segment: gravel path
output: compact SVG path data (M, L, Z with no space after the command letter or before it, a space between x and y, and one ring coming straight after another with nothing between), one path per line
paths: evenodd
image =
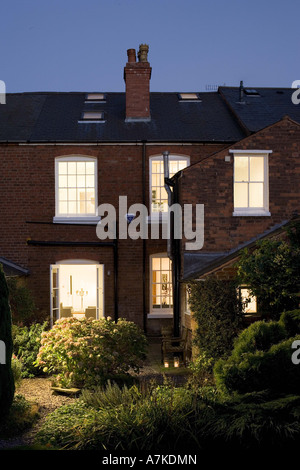
M70 397L60 394L53 394L51 387L51 380L48 378L35 378L33 379L23 379L20 386L17 388L16 393L24 396L29 401L37 404L39 411L39 419L32 428L20 436L3 440L0 439L0 450L7 449L17 446L29 445L33 443L35 435L43 423L47 415L60 406L74 402L77 398Z

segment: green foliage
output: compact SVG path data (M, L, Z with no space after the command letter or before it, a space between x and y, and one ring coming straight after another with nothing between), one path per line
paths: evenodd
M5 351L5 364L0 364L0 420L8 414L13 401L15 389L13 373L11 366L11 361L13 350L11 326L11 313L8 299L9 295L8 289L2 266L0 266L0 339L2 346L4 343Z
M62 386L89 387L104 384L108 379L128 374L130 370L137 372L142 364L146 354L147 341L143 333L137 325L132 322L121 319L116 323L110 319L90 320L78 320L74 318L66 318L57 321L50 331L42 333L41 347L38 354L36 364L43 368L44 372L51 374L58 374L56 378L58 385Z
M296 340L300 340L300 334L299 321L294 321L299 318L300 311L292 311L282 313L279 321L274 321L268 322L262 321L256 322L251 325L239 335L234 344L234 348L230 357L226 359L221 359L215 364L214 371L217 387L230 392L245 393L255 391L260 391L268 389L274 392L297 393L300 389L300 367L292 362L292 343ZM291 330L295 335L290 337Z
M20 359L14 355L13 355L11 364L14 380L15 385L16 387L21 383L22 377L22 363Z
M235 450L239 449L272 450L280 450L297 449L299 445L300 433L300 395L292 395L279 397L273 399L263 392L239 396L215 403L202 410L197 424L201 431L203 439L201 443L203 449Z
M280 317L279 324L283 326L283 327L287 333L288 336L293 336L299 333L300 331L300 309L294 309L296 310L283 312Z
M20 284L17 278L11 277L7 279L7 283L9 291L9 299L12 315L13 323L16 324L29 325L36 316L36 308L33 296L27 286Z
M298 306L298 299L295 294L299 292L300 288L300 247L284 241L278 240L263 240L258 242L255 249L251 252L247 249L243 251L237 264L237 272L239 284L249 286L250 293L258 298L261 314L277 319L279 314L283 311L292 309Z
M189 447L193 448L197 444L196 437L193 432L194 415L193 394L185 388L176 388L166 385L153 387L143 394L135 387L128 389L120 389L114 384L103 390L98 389L92 393L88 392L84 394L84 401L59 409L48 417L38 436L38 442L44 444L50 443L53 445L71 449L85 450L136 451L155 451L156 453L169 450L186 451Z
M52 445L58 448L74 450L97 450L129 452L180 453L186 454L208 449L271 449L286 448L297 449L300 437L300 396L278 397L275 401L264 392L223 399L218 394L202 397L202 390L210 387L197 390L184 387L176 388L169 384L161 386L153 385L142 392L137 386L122 389L109 383L108 387L84 391L80 400L73 404L61 407L49 415L39 431L36 443L44 445Z
M22 378L32 378L42 374L42 368L35 365L35 363L40 347L42 333L47 331L49 326L47 321L43 323L35 323L29 326L20 326L14 325L12 326L13 344L14 354L19 358L22 363Z
M204 352L215 360L230 353L233 345L233 341L241 327L241 320L240 307L235 282L219 280L212 276L201 282L195 282L191 284L191 293L189 302L197 325L195 343L201 352Z
M188 384L191 386L198 386L196 387L207 385L213 382L212 369L213 371L213 358L209 357L206 352L200 352L193 360L188 367L192 373L188 380Z
M280 323L275 321L256 321L247 328L240 332L239 336L234 340L234 348L231 355L238 359L240 358L242 354L254 352L257 350L266 351L273 345L287 338L284 326Z
M15 395L13 402L8 415L4 418L0 424L0 437L3 438L15 437L31 427L34 423L38 417L38 412L37 407L33 405L25 399L25 397L21 395Z

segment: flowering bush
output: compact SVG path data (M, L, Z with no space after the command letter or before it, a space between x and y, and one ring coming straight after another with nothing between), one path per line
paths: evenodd
M87 319L80 320L73 318L65 318L58 320L50 331L42 333L41 346L37 357L36 364L43 367L44 372L56 375L56 381L58 385L68 387L89 387L103 384L109 379L122 374L127 374L131 369L137 373L146 355L146 339L143 333L136 324L122 319L116 323L109 318L97 320Z

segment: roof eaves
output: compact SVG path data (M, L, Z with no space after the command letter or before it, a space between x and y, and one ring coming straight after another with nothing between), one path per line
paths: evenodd
M270 229L260 234L246 242L231 250L225 254L220 254L213 262L206 266L202 269L183 277L182 281L186 282L189 280L201 279L200 278L213 272L222 266L226 264L231 263L238 258L242 250L246 248L250 249L250 248L254 247L257 241L273 236L278 232L281 232L284 227L296 219L286 220L278 224L277 224Z

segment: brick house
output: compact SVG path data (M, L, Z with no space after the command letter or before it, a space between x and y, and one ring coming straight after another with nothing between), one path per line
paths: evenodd
M109 232L107 238L99 238L99 230L107 212L100 213L98 207L116 208L116 227L129 227L129 215L134 204L142 204L147 207L147 227L155 232L165 226L169 200L164 183L163 153L168 151L170 176L180 176L179 189L181 203L205 203L205 235L203 252L209 255L227 252L257 234L262 233L274 224L286 218L299 202L298 186L293 186L293 194L285 186L296 181L299 169L299 133L300 111L290 100L291 90L262 89L257 96L249 96L255 92L242 88L219 88L218 92L174 93L150 92L151 70L147 47L141 45L137 57L134 48L127 51L128 58L124 68L125 91L118 93L104 92L45 92L7 94L5 105L0 105L0 163L2 212L0 238L0 256L5 270L24 277L35 298L40 314L52 320L72 315L77 316L124 318L136 322L149 335L160 335L162 325L171 324L178 335L183 324L190 325L180 311L182 293L178 283L189 275L189 253L178 257L171 263L167 252L168 242L163 236L133 239ZM278 179L286 172L285 178L278 186L270 172L269 215L245 217L232 215L232 165L236 150L263 150L262 159L278 166L270 167ZM120 211L120 195L127 206ZM286 149L290 156L283 159L282 154ZM291 117L282 120L285 113Z
M277 122L261 129L238 142L183 171L178 179L180 199L180 204L202 202L204 205L205 215L203 248L197 252L188 252L184 250L184 239L182 245L182 267L181 280L187 282L192 279L204 280L209 274L214 274L220 279L230 279L235 273L234 264L237 260L241 249L254 247L257 240L285 235L284 228L299 215L300 203L300 124L289 117L285 116ZM252 299L246 310L248 319L260 317L257 308L257 299ZM192 329L191 313L182 307L182 324ZM248 298L248 291L245 285L241 293ZM182 300L185 295L185 287L182 283Z

